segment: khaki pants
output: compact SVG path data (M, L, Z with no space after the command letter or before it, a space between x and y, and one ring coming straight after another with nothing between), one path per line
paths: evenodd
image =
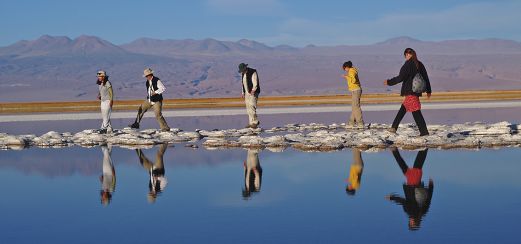
M258 125L259 123L256 112L257 104L258 97L255 96L248 93L246 93L245 96L245 101L247 112L249 119L249 125Z
M362 116L362 112L360 104L360 102L362 91L361 89L353 91L352 92L352 112L349 121L349 125L353 126L357 124L360 126L364 126L364 122Z
M160 126L161 130L170 130L170 129L164 118L162 114L162 102L156 102L152 104L147 100L145 100L138 110L138 114L136 120L137 123L141 123L140 122L143 116L148 109L152 107L154 111L156 119L158 122Z

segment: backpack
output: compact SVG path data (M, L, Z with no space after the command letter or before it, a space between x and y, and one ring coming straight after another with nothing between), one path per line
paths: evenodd
M412 83L412 91L416 93L422 93L426 91L426 83L419 71L418 72L414 77Z

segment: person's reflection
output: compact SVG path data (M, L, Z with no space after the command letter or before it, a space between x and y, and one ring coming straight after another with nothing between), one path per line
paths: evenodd
M361 154L361 150L353 147L352 151L353 161L350 167L349 175L347 180L346 193L349 195L354 196L356 192L359 188L360 187L361 179L362 174L364 165L363 160Z
M434 184L432 179L429 179L429 183L427 187L424 186L424 182L422 180L422 169L427 155L428 149L419 151L416 157L413 168L409 168L397 149L393 147L392 152L406 179L406 183L403 184L403 187L405 198L399 196L395 194L392 194L385 197L387 199L403 206L404 211L407 213L409 219L408 224L409 230L418 230L420 227L422 219L427 213L430 206L433 192Z
M260 152L255 149L248 149L247 158L244 162L244 184L245 184L243 189L242 194L244 200L248 200L253 194L259 192L261 188L262 180L262 169L260 165L258 153Z
M102 175L100 176L101 188L100 192L101 204L107 206L111 201L113 193L115 189L116 179L115 170L112 162L111 155L111 146L103 145L101 148L103 154Z
M155 163L152 163L144 154L141 149L136 149L137 154L139 158L141 165L146 169L148 173L150 178L149 183L149 192L147 196L149 203L155 203L158 196L165 188L168 182L165 176L165 171L163 161L163 157L166 150L169 145L165 143L160 145L157 151Z

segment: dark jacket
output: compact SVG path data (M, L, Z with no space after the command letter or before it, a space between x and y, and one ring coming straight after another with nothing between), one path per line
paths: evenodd
M162 94L155 94L151 96L150 99L151 102L158 102L163 100L163 98ZM154 91L158 90L158 86L157 85L159 78L154 76L152 80L152 86ZM149 98L148 95L149 84L148 80L145 81L147 92L147 99Z
M426 93L432 93L430 82L428 77L427 72L423 64L419 60L419 70L416 66L414 60L409 60L404 63L405 64L401 67L399 75L389 80L387 85L392 86L402 82L401 92L400 95L403 96L412 95L421 96L421 93L416 93L412 91L412 85L414 77L419 71L426 83Z
M254 73L256 73L256 70L251 68L247 68L247 71L241 77L241 84L242 84L242 80L244 76L246 76L247 82L247 92L250 94L253 88L253 83L252 78ZM260 80L258 74L257 75L257 88L254 94L256 96L258 96L260 93ZM244 93L246 93L244 85L242 85L243 92Z
M402 206L404 211L410 218L414 218L421 221L421 220L427 213L431 204L434 186L430 181L428 187L424 186L423 182L419 185L415 186L411 186L404 184L403 187L405 198L395 195L391 195L390 200Z

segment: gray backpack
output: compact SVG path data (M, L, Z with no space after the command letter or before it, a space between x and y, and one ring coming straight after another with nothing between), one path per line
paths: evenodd
M419 72L414 76L412 84L412 91L416 93L422 93L426 91L426 83L424 79L420 73Z

